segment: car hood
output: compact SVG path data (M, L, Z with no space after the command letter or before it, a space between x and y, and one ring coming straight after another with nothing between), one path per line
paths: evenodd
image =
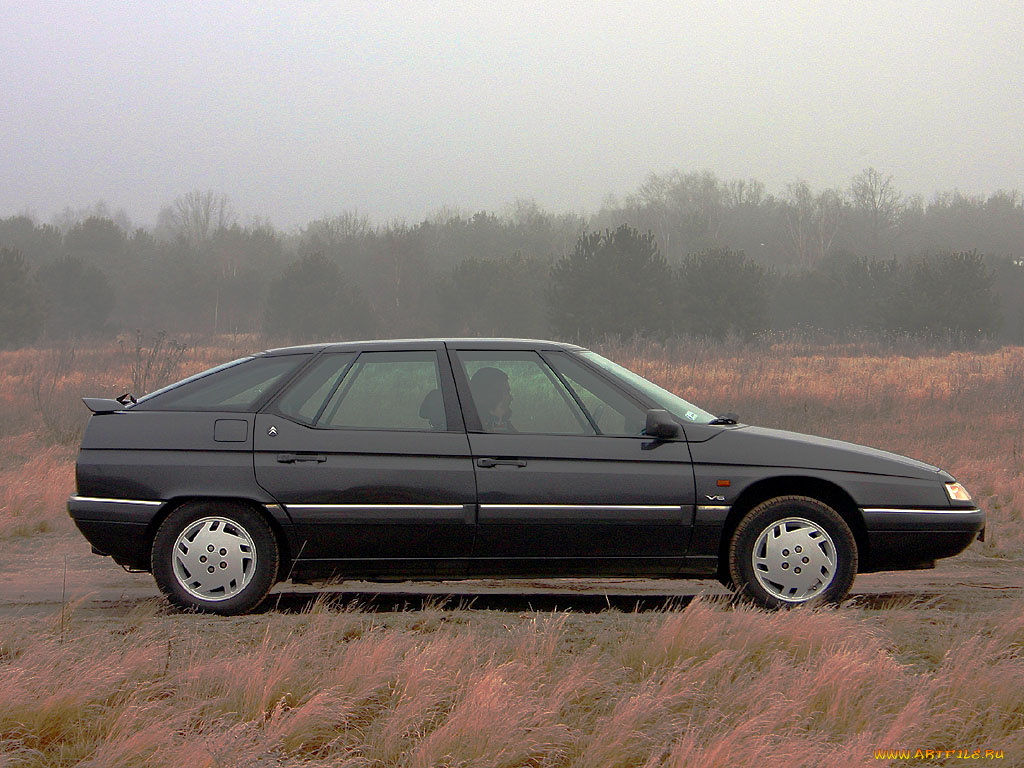
M771 466L857 472L927 479L935 479L936 474L946 475L939 468L904 456L848 442L781 430L744 425L725 429L711 439L690 445L694 461L712 463Z

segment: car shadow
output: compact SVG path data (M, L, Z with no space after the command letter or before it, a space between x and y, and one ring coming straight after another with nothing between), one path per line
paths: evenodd
M558 593L454 592L450 593L343 591L303 592L284 591L271 595L255 613L279 612L284 613L300 613L322 608L333 611L356 611L374 613L385 613L407 611L421 611L426 609L492 611L517 613L526 612L561 612L594 613L611 610L630 612L666 611L684 608L695 598L691 595Z
M527 612L555 612L598 613L609 610L637 613L685 609L696 598L724 605L734 605L734 599L728 594L705 594L697 595L663 594L551 592L480 592L462 591L440 592L390 591L379 592L325 589L319 592L298 592L284 591L271 595L256 612L302 613L321 608L333 611L357 611L375 613L432 610L468 610L518 613ZM841 603L843 607L882 611L909 608L932 608L942 610L961 610L977 604L977 597L953 591L917 590L862 593L853 593Z
M657 593L606 593L563 591L496 591L476 592L468 590L436 591L391 590L376 592L368 589L356 590L326 587L322 590L284 591L274 592L252 613L257 614L299 614L313 611L383 613L443 610L492 611L510 613L538 613L569 612L595 614L611 610L627 613L663 612L683 609L699 598L723 606L735 605L734 599L726 593L675 594ZM1019 590L1007 590L979 595L954 590L940 591L924 590L853 593L841 603L844 608L884 611L910 608L961 611L979 607L980 600L996 601L1016 595ZM159 613L173 614L181 612L156 597L83 601L74 608L76 613L125 616L150 608ZM54 608L49 602L32 605L12 606L11 615L49 614Z

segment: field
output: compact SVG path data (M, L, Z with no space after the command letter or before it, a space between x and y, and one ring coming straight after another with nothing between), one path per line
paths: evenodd
M292 594L256 616L226 619L174 614L155 599L130 599L99 608L87 596L30 611L0 612L0 768L29 766L745 766L958 765L977 751L980 763L1024 765L1024 413L1024 347L954 352L864 344L824 347L790 342L753 346L683 342L674 345L608 344L599 350L713 412L735 411L745 421L866 443L941 465L965 483L989 514L988 539L933 572L861 576L851 599L838 609L769 614L733 605L700 585L675 601L599 601L560 592L557 602L478 597L470 606L462 600L315 599ZM146 390L262 346L260 339L228 338L180 348L133 339L123 345L0 352L0 594L16 575L14 555L59 573L61 553L83 548L62 506L73 487L74 445L87 413L77 397ZM94 557L96 571L129 581L111 562Z

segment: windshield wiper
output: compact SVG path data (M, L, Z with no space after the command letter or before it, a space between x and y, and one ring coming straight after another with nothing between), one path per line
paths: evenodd
M738 423L738 414L728 413L707 422L711 425L734 425Z

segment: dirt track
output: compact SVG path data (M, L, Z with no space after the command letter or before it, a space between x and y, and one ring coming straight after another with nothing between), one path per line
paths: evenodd
M596 611L611 607L627 610L660 608L668 604L684 604L697 595L727 595L727 591L715 581L698 580L580 579L552 579L544 580L475 580L444 582L388 583L349 582L323 587L279 583L263 610L299 610L320 595L357 604L368 610L392 610L417 607L427 601L449 599L456 604L470 604L479 609ZM0 546L0 617L57 613L64 602L78 611L107 616L119 616L160 595L150 575L126 573L109 559L91 554L89 546L79 535L70 533L3 542ZM1024 593L1024 562L984 557L973 550L939 563L935 570L860 575L851 593L851 600L873 606L925 602L948 610L996 611Z

